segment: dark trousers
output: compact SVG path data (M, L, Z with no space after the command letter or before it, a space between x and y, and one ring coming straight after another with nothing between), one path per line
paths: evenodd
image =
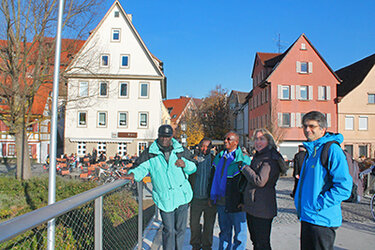
M208 206L208 199L193 199L190 209L190 222L191 236L190 243L194 249L195 248L199 249L201 248L205 250L211 249L212 245L213 237L213 231L216 215L216 206ZM203 229L200 223L202 212L204 220L203 223Z
M183 248L184 237L186 229L187 224L187 220L188 204L185 204L180 206L171 212L165 212L160 209L160 214L162 219L163 229L162 233L163 249L170 250L182 250Z
M336 227L326 227L315 225L301 220L301 239L300 241L302 250L333 250L335 238L336 232L335 234Z
M270 239L271 229L272 222L273 218L269 219L266 219L253 216L249 214L246 214L247 218L247 222L248 228L253 245L253 249L256 250L266 250L271 249Z

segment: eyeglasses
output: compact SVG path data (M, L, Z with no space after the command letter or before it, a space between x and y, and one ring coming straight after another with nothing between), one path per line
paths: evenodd
M303 124L303 128L305 129L308 128L313 129L317 127L319 127L319 125L307 124L309 125Z
M235 139L228 137L223 139L225 140L223 141L231 141Z

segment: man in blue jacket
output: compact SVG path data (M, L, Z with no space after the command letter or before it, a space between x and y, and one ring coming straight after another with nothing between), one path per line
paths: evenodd
M188 180L188 176L196 171L196 165L192 157L191 153L174 139L172 138L173 134L173 128L169 125L161 125L158 130L158 139L153 142L152 145L143 152L134 164L135 168L129 171L129 176L137 182L141 181L148 174L150 174L153 187L152 194L153 199L160 211L163 227L162 239L163 243L163 249L170 250L176 249L179 250L183 248L184 235L186 230L188 209L188 203L192 200L193 194L192 189Z
M213 177L210 198L217 207L218 219L220 229L219 238L219 250L225 249L242 250L246 248L247 235L246 212L242 211L240 206L243 202L243 198L239 188L240 171L240 167L244 165L250 165L251 161L249 157L243 154L241 150L238 146L239 142L239 136L234 132L229 132L225 135L224 142L225 150L221 151L215 158L213 162L212 177ZM232 238L232 231L234 231L234 235Z
M300 239L301 249L333 249L335 237L335 230L342 224L341 202L350 197L352 185L352 179L350 175L345 155L339 145L334 143L329 147L328 154L328 167L322 166L320 158L324 144L330 141L344 142L342 134L334 134L327 132L327 122L325 116L320 112L316 111L312 111L304 115L302 122L303 124L303 130L308 142L303 143L307 152L301 171L300 178L295 196L295 204L298 216L301 221L301 237Z

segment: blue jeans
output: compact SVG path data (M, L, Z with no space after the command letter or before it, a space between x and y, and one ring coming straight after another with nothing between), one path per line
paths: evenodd
M163 249L168 250L182 250L183 246L184 238L187 225L188 205L189 204L185 204L180 206L171 212L165 212L161 210L160 211L163 226L162 237L163 245Z
M220 229L219 240L220 238L219 246L219 250L226 249L228 250L233 249L237 249L239 250L246 249L247 233L246 216L246 212L239 212L231 213L225 212L225 206L217 206L218 218L219 225ZM234 229L233 244L232 241L232 230Z

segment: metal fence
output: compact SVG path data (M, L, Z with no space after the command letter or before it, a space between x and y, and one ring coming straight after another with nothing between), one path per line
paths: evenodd
M128 180L117 180L119 181L104 185L48 206L39 209L7 221L0 224L0 249L46 249L48 245L47 230L47 222L52 219L55 219L55 249L134 249L138 243L138 249L141 249L143 228L151 221L155 214L155 205L150 205L143 211L143 182L139 183L136 190Z

